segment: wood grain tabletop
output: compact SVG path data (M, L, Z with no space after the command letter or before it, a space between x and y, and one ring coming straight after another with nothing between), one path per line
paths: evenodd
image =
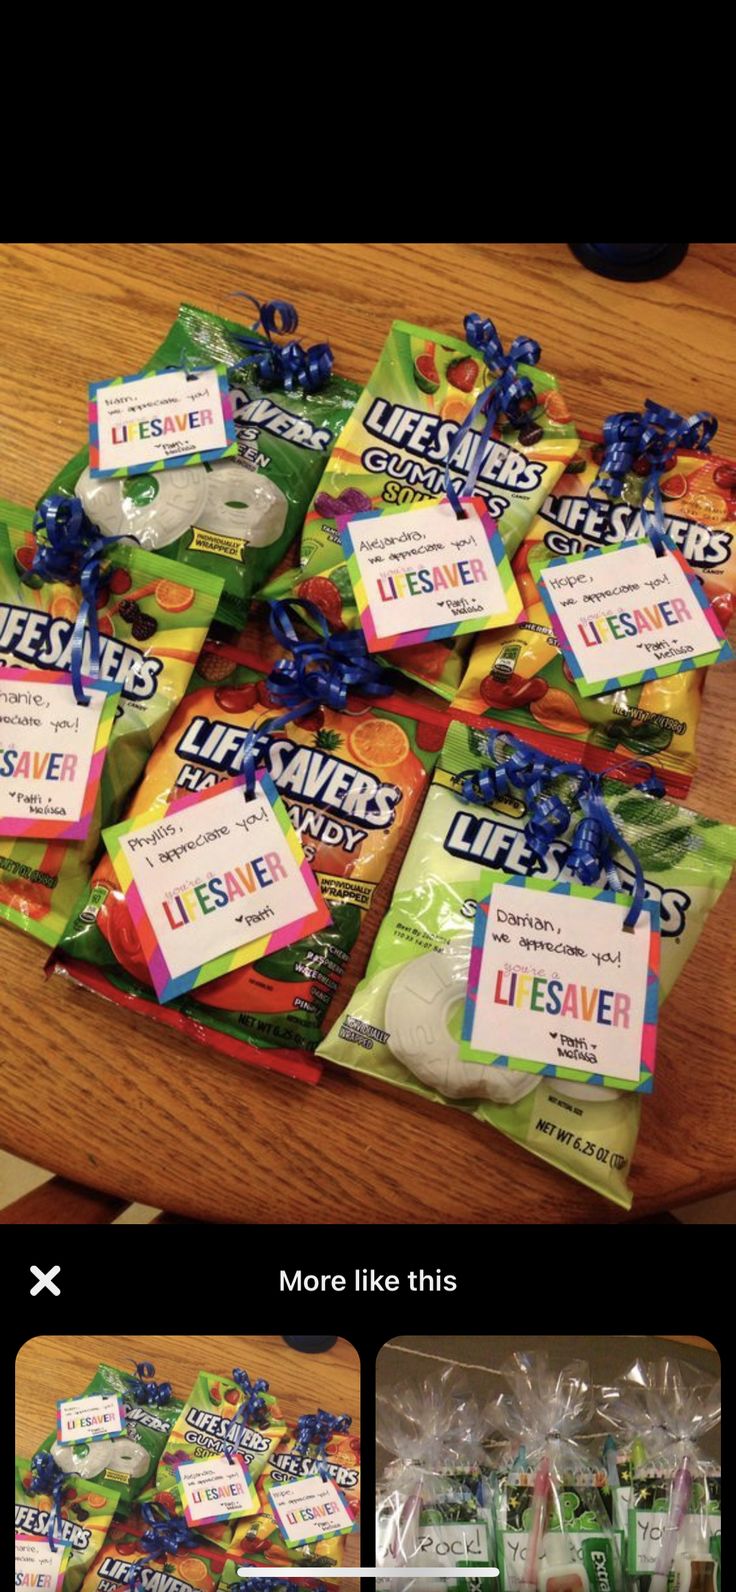
M638 408L648 395L684 413L708 407L720 416L719 448L736 452L736 245L694 245L674 276L647 284L618 284L587 273L561 244L263 245L18 245L0 247L0 495L31 504L85 437L87 381L138 369L167 329L181 300L232 315L236 290L295 301L306 341L330 339L339 373L367 379L393 317L458 332L471 308L492 316L505 340L522 331L540 340L544 365L559 377L579 424L596 425L612 410ZM77 1182L198 1219L217 1222L612 1223L627 1215L471 1119L330 1066L317 1089L239 1066L43 972L45 949L4 925L0 929L5 1020L0 1035L0 1141L5 1147ZM731 1079L736 1050L736 892L733 883L718 905L661 1015L656 1093L645 1102L631 1182L635 1196L632 1219L736 1187L736 1126L731 1105ZM722 664L708 676L699 737L700 764L689 803L710 817L734 820L734 666ZM399 864L397 857L353 954L335 1016L365 962Z
M355 1348L342 1337L326 1353L304 1354L290 1347L278 1336L242 1336L153 1335L146 1333L136 1336L37 1336L25 1342L16 1357L15 1453L29 1458L54 1426L57 1399L81 1395L101 1362L126 1370L143 1359L154 1363L158 1380L169 1380L176 1396L185 1399L200 1370L228 1375L234 1366L242 1366L252 1378L265 1377L287 1420L320 1408L352 1417L351 1434L360 1435L360 1362ZM360 1535L357 1531L346 1540L345 1565L360 1564Z

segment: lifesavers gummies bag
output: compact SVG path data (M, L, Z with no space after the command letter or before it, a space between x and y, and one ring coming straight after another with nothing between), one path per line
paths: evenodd
M171 564L132 545L120 542L111 547L98 610L101 678L123 682L118 712L111 734L92 825L84 842L28 841L7 837L0 839L0 916L51 946L55 945L86 883L99 843L100 827L115 821L175 707L182 697L217 606L220 581L201 570L186 570L183 581L175 580ZM70 646L81 598L79 587L24 579L34 559L33 512L6 502L0 504L0 554L0 665L64 670L69 668Z
M686 795L696 767L695 742L706 670L688 671L594 697L581 697L555 641L537 583L540 571L553 559L646 536L642 515L643 481L632 471L624 480L622 497L615 502L593 488L601 456L599 435L585 433L577 454L545 501L514 560L514 571L525 606L525 622L478 636L453 708L513 729L532 744L595 768L604 768L613 755L648 760L658 769L671 795ZM736 466L708 454L680 451L662 482L666 527L670 537L700 579L724 626L736 605Z
M71 1549L63 1584L64 1592L80 1592L87 1570L105 1543L118 1503L118 1491L98 1481L90 1482L70 1478L61 1498L61 1537L63 1545ZM15 1532L47 1539L49 1523L54 1511L53 1500L50 1495L28 1491L32 1476L30 1461L19 1458L16 1463L15 1508Z
M177 1551L167 1551L149 1562L143 1572L142 1586L149 1592L217 1592L226 1560L223 1552L203 1541ZM141 1539L146 1529L145 1523L134 1518L123 1524L113 1524L108 1540L90 1568L80 1592L119 1592L120 1587L127 1585L136 1566L150 1557Z
M459 428L483 389L494 379L471 345L449 335L396 320L392 326L376 366L333 453L306 516L301 545L301 573L280 575L264 590L267 597L295 595L309 599L321 609L332 628L355 628L359 623L350 580L342 552L335 516L393 505L409 508L443 497L446 457ZM518 370L533 383L538 403L519 430L507 426L494 431L474 491L485 500L499 527L509 556L515 552L529 524L577 448L577 435L563 396L554 377L539 368L520 364ZM436 642L391 650L390 663L450 700L458 687L468 639L463 644ZM453 480L460 490L472 465L483 417L465 438L452 465Z
M278 713L263 675L271 665L266 657L208 644L189 694L149 763L128 812L164 811L173 795L206 789L238 772L244 738L252 725L262 729L265 764L279 790L332 913L333 924L295 944L203 986L195 998L181 997L163 1007L155 1000L139 941L109 860L103 858L59 946L57 965L83 984L181 1030L227 1054L314 1081L321 1070L311 1056L322 1034L322 1020L377 887L424 789L443 738L446 716L395 694L371 703L361 695L350 696L343 712L320 708L270 737L267 722Z
M146 1499L158 1504L168 1513L184 1513L176 1470L185 1461L204 1460L222 1453L226 1442L230 1442L234 1453L240 1454L247 1465L251 1478L256 1481L285 1433L286 1425L275 1397L267 1391L262 1394L263 1408L260 1416L250 1417L247 1423L235 1419L246 1395L231 1377L210 1374L202 1371L198 1375L173 1428L159 1463L154 1486L146 1495ZM197 1526L202 1535L223 1545L230 1544L239 1521L231 1520Z
M525 839L526 806L515 797L486 806L465 803L459 791L459 775L494 765L484 732L454 721L449 728L439 763L363 979L317 1053L331 1061L374 1075L443 1104L451 1104L494 1126L540 1157L626 1208L632 1203L626 1179L636 1140L641 1096L546 1079L533 1082L529 1075L460 1061L458 1049L476 903L489 888L489 868L514 876L532 872L533 858ZM605 800L626 840L637 852L645 875L647 895L659 901L661 918L661 998L667 996L730 876L736 854L736 829L613 782L606 782ZM568 836L553 842L539 877L567 879ZM625 888L632 889L633 875L624 855L614 857ZM599 1153L592 1157L582 1152L590 1141Z
M250 368L230 370L229 384L238 444L238 457L119 479L94 479L89 475L87 447L62 468L49 490L80 496L89 517L106 536L130 532L147 548L181 565L214 573L223 582L218 618L239 630L245 622L251 594L274 570L301 527L305 511L334 444L352 410L360 385L333 375L317 393L262 389ZM151 372L169 366L188 368L214 362L233 367L247 352L235 339L247 329L232 320L183 304L168 334L145 367Z
M346 1537L342 1536L328 1537L298 1548L288 1548L269 1503L272 1487L306 1476L320 1474L324 1465L330 1479L340 1491L354 1520L358 1518L360 1506L360 1438L347 1432L333 1434L326 1443L322 1454L312 1445L304 1452L297 1448L297 1422L288 1422L285 1436L269 1459L256 1484L262 1512L238 1522L232 1544L232 1552L259 1553L259 1562L277 1565L314 1563L316 1558L322 1566L343 1563Z
M132 1390L131 1377L116 1368L101 1363L87 1387L74 1397L115 1395L122 1400L125 1416L125 1431L116 1437L98 1439L89 1443L59 1444L54 1430L41 1446L50 1451L58 1466L72 1478L78 1476L89 1482L98 1480L119 1490L119 1511L126 1514L133 1501L147 1486L155 1472L171 1428L182 1410L182 1401L173 1397L165 1403L152 1406L139 1404Z

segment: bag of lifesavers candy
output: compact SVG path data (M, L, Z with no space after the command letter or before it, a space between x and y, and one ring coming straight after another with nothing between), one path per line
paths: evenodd
M489 890L490 872L515 877L537 873L540 880L571 880L568 864L576 819L550 843L541 866L526 833L531 798L517 787L479 806L470 798L478 774L501 767L507 759L503 744L494 751L495 734L453 721L364 976L317 1053L323 1057L465 1111L496 1128L544 1160L621 1205L628 1207L633 1199L627 1180L637 1136L641 1094L461 1060L459 1045L477 906ZM645 895L659 903L661 941L660 1000L667 996L730 876L736 856L736 829L611 779L602 785L605 805L627 845L635 850L643 873ZM634 876L628 855L616 850L612 859L625 892L634 892ZM562 797L575 790L576 780L555 782ZM583 1151L588 1142L600 1152L592 1158Z
M487 442L482 446L483 414L464 432L465 423L485 390L489 395L500 370L509 364L492 323L472 315L465 319L470 341L401 321L394 321L375 367L336 446L307 513L301 542L300 571L278 575L261 593L269 598L299 595L319 607L333 629L356 628L360 621L337 524L339 517L389 507L412 508L444 497L449 456L453 483L460 492L475 464L479 468L474 493L482 497L498 525L508 556L513 555L534 516L577 449L577 436L567 405L555 378L536 364L524 364L524 356L539 359L539 346L524 338L517 371L530 383L528 401L514 423L502 412ZM454 696L468 649L464 636L454 643L438 640L393 649L387 662L449 700Z
M152 750L183 695L215 611L220 589L220 580L202 570L190 569L180 581L169 562L126 541L114 543L101 566L97 606L101 680L121 682L122 688L104 762L92 823L84 840L29 840L7 835L0 840L0 918L55 946L85 885L98 849L101 828L119 817L126 798L142 774ZM13 668L70 671L76 622L84 598L80 586L42 580L31 572L36 552L32 511L6 502L0 504L0 664ZM91 637L85 628L84 657L89 666Z
M81 1592L118 1592L121 1586L135 1585L134 1577L139 1576L138 1585L142 1592L217 1592L225 1562L224 1554L209 1543L197 1538L183 1546L162 1546L159 1552L153 1551L143 1541L147 1525L135 1516L125 1523L113 1525L108 1540L87 1573Z
M129 1373L101 1363L88 1385L76 1398L116 1397L122 1404L125 1426L120 1435L98 1438L90 1442L61 1443L54 1431L41 1446L48 1450L61 1469L71 1477L78 1476L87 1481L99 1481L119 1489L119 1512L127 1513L133 1501L147 1486L156 1469L171 1429L183 1408L182 1401L174 1397L169 1384L153 1382L153 1367L141 1365Z
M240 630L245 622L251 594L277 566L301 526L307 506L360 390L358 385L332 373L331 352L322 345L303 351L303 364L289 365L290 354L271 335L280 326L280 312L291 312L290 328L297 328L293 305L257 305L270 330L251 328L185 303L145 370L151 372L174 366L189 369L209 364L226 365L238 456L117 478L91 476L87 447L62 468L48 491L79 496L90 519L105 536L133 535L141 546L176 564L172 579L188 579L184 569L210 573L222 582L218 619Z
M119 1500L118 1490L98 1480L89 1482L76 1475L63 1474L47 1452L35 1455L32 1461L20 1458L16 1462L15 1509L15 1536L48 1540L50 1534L57 1552L64 1555L63 1592L80 1592L86 1572L107 1539Z

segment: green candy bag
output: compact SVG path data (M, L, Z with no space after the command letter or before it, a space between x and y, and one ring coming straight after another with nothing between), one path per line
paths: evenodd
M99 845L100 828L119 818L126 796L139 779L155 745L184 693L217 606L221 584L215 576L192 568L180 584L169 562L128 542L114 544L103 569L98 610L101 678L123 682L99 787L93 820L84 841L31 840L6 835L0 842L0 917L51 946L56 944L86 883ZM29 574L35 553L32 511L0 500L0 543L0 666L68 671L70 646L82 597L80 588L59 582L42 582Z
M213 573L223 582L218 619L240 630L245 622L252 593L275 569L301 527L307 506L360 390L357 384L333 375L319 392L264 390L250 368L232 368L248 354L236 337L243 334L269 344L241 324L189 305L182 305L168 334L146 365L147 373L171 366L191 368L209 363L227 364L238 447L238 457L119 479L91 478L88 467L89 449L83 449L61 469L48 491L79 496L89 517L105 535L133 534L143 546L178 564Z
M53 1431L40 1446L50 1451L57 1464L73 1478L78 1475L91 1482L98 1480L119 1490L119 1512L125 1514L155 1473L169 1434L183 1407L182 1401L172 1396L162 1404L152 1406L136 1400L133 1384L136 1379L116 1368L100 1363L89 1384L79 1396L114 1395L121 1399L124 1409L126 1428L120 1435L87 1443L59 1444Z
M87 1571L104 1545L119 1501L118 1491L98 1481L88 1482L69 1476L61 1497L60 1547L68 1548L69 1554L63 1584L63 1592L79 1592ZM47 1494L30 1492L32 1473L30 1461L20 1458L16 1462L15 1507L15 1535L46 1538L54 1511L53 1499Z
M334 629L356 628L359 622L349 574L343 556L336 516L390 506L409 508L443 497L447 455L462 424L480 393L494 378L476 351L458 338L398 320L392 325L376 366L331 457L305 519L299 571L278 575L261 594L267 598L299 596L313 601ZM508 554L512 557L531 522L578 447L576 431L555 378L537 367L519 365L519 373L533 382L536 405L520 429L503 424L489 440L475 489L497 522ZM434 641L392 650L386 661L450 700L459 684L471 637L453 641ZM452 479L460 491L470 470L484 420L480 416L452 459Z
M527 1073L460 1061L458 1048L476 907L492 883L489 870L512 876L532 873L534 858L525 837L526 805L516 794L485 807L464 802L459 789L461 774L495 766L485 733L456 721L449 728L435 774L364 977L318 1051L326 1059L410 1089L438 1103L456 1107L493 1126L541 1158L627 1209L633 1200L626 1179L637 1136L641 1096L548 1078L536 1081ZM729 878L736 856L736 829L607 780L604 799L625 839L637 851L645 876L647 896L659 902L661 931L660 999L668 994ZM539 878L566 879L570 830L549 848ZM633 874L622 852L613 857L625 889L633 890Z

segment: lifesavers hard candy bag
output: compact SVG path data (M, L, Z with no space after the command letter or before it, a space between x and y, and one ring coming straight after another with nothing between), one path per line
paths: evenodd
M331 626L355 628L359 622L348 571L343 556L335 517L395 504L407 508L443 497L446 460L457 431L492 375L471 345L449 335L396 320L391 329L376 366L331 457L306 517L301 545L301 572L277 577L263 594L270 597L290 595L309 599L321 609ZM576 451L577 435L563 396L554 377L536 367L519 365L519 373L532 380L538 403L519 430L507 427L494 431L474 489L497 521L509 556L514 553L539 507ZM391 651L390 663L450 700L459 684L468 638L461 643L432 642ZM461 443L452 465L452 477L459 491L472 467L483 418Z
M706 670L691 670L595 697L581 697L557 644L537 584L540 570L554 559L647 536L642 517L642 479L632 471L625 479L622 498L615 502L593 488L601 455L598 436L586 434L565 473L544 502L513 563L514 572L526 609L523 623L478 636L454 708L515 730L531 743L591 767L604 768L614 754L652 762L672 795L686 794L696 767L695 742ZM681 451L662 480L666 529L701 581L724 626L736 606L736 465L706 454Z
M114 822L184 691L217 606L220 581L201 570L187 570L183 581L175 580L171 564L128 543L112 546L98 611L101 677L123 681L119 707L109 742L93 822L84 842L28 841L4 836L0 842L0 916L52 946L56 943L89 876L102 825ZM0 501L0 545L0 665L64 670L69 668L70 646L81 598L79 587L25 580L35 553L31 511Z
M321 1071L311 1056L322 1034L322 1020L380 880L424 790L444 735L445 716L396 694L373 702L351 694L342 713L321 707L270 736L267 723L278 713L264 677L270 658L208 644L191 691L149 763L128 812L164 809L175 794L207 789L238 771L245 734L253 725L263 730L264 763L280 792L332 914L333 924L293 945L202 986L195 998L180 997L163 1007L155 1000L139 940L109 860L103 857L60 945L57 965L83 984L236 1057L314 1081Z
M532 873L534 858L525 838L526 806L517 796L486 806L465 803L458 789L462 773L495 766L483 732L456 721L449 728L440 760L364 977L319 1050L321 1056L471 1113L570 1175L627 1208L632 1202L626 1179L636 1140L641 1098L631 1093L547 1079L459 1060L459 1040L477 901L488 891L488 868L513 876ZM646 895L659 901L661 926L661 998L667 996L730 876L736 855L736 829L614 782L606 783L605 799L619 829L638 854L646 881ZM571 830L551 846L539 878L565 879ZM633 874L624 854L614 855L625 888L633 889ZM594 1144L597 1154L585 1153L585 1144Z
M285 1422L275 1397L266 1390L261 1396L263 1405L260 1415L250 1417L245 1423L236 1419L245 1397L237 1383L229 1377L200 1372L175 1424L159 1463L154 1486L146 1495L146 1499L159 1504L167 1513L183 1513L176 1468L186 1461L207 1459L223 1452L226 1442L230 1442L234 1453L240 1454L247 1465L251 1478L257 1480L286 1431ZM201 1534L223 1545L230 1543L239 1521L213 1522L197 1527Z
M216 362L230 367L229 382L238 446L238 457L119 479L94 479L89 473L86 447L60 471L49 491L80 496L90 519L108 536L130 532L147 548L182 566L215 574L223 583L218 616L225 623L242 629L252 593L274 570L302 525L304 514L331 451L356 401L359 385L332 375L323 389L313 393L263 389L249 368L232 369L248 352L236 339L247 328L190 305L182 305L168 334L145 368L151 372L169 366L188 368Z
M233 1552L239 1551L246 1555L255 1552L263 1555L262 1562L278 1564L314 1564L316 1555L321 1565L343 1563L345 1538L341 1536L328 1537L300 1548L287 1548L268 1500L273 1487L308 1475L323 1474L322 1467L341 1493L354 1520L358 1519L360 1506L360 1438L347 1432L336 1432L329 1438L321 1455L316 1447L310 1445L304 1453L297 1445L297 1422L288 1422L286 1435L268 1461L256 1485L262 1507L260 1513L237 1523L232 1545Z
M72 1477L79 1476L86 1481L100 1481L119 1490L119 1511L127 1512L133 1501L147 1486L156 1469L170 1430L182 1409L182 1401L173 1397L163 1404L142 1404L136 1399L130 1374L101 1363L87 1387L81 1393L68 1396L83 1397L115 1395L122 1400L125 1416L125 1431L118 1436L100 1439L87 1443L62 1444L57 1441L55 1431L41 1444L42 1448L50 1450L58 1466Z
M217 1592L225 1562L225 1555L210 1543L198 1541L196 1547L187 1547L175 1552L169 1551L151 1560L140 1573L143 1592ZM91 1566L80 1592L119 1592L119 1588L128 1584L136 1567L149 1558L148 1550L143 1546L141 1538L146 1528L145 1523L134 1517L129 1521L112 1527L107 1542Z
M96 1480L92 1482L70 1477L68 1485L64 1488L61 1503L61 1541L70 1551L64 1582L64 1592L78 1592L84 1583L85 1573L106 1541L119 1499L118 1491ZM18 1458L16 1466L15 1507L15 1533L47 1539L50 1520L54 1513L53 1499L48 1495L29 1491L32 1475L30 1461Z

